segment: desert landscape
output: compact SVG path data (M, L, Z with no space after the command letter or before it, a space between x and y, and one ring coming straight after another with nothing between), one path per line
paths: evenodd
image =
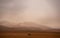
M60 38L60 0L0 0L0 38Z
M11 24L7 22L1 22L0 25L0 38L38 38L36 37L41 38L60 38L60 29L55 29L42 25L40 25L35 23L29 22L28 24L28 22L21 24L22 23L17 24L13 26L13 24ZM11 25L14 27L9 27L5 25ZM2 23L3 23L3 24L2 25ZM4 23L5 23L5 24L4 25ZM35 25L35 26L34 27L34 25ZM38 25L40 26L37 26Z

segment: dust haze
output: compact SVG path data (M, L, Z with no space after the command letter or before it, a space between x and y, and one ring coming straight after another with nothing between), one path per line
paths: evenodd
M10 26L8 27L12 26L16 26L14 25L21 23L22 24L26 22L26 23L30 23L28 22L33 23L40 24L40 25L47 26L51 28L60 28L60 14L59 13L60 9L59 11L60 7L59 1L60 2L59 0L0 0L0 22L4 22L2 23L0 23L1 24L5 25L4 24L6 25L4 26ZM40 26L38 25L25 25L28 26L37 26L35 27ZM13 24L11 25L7 25L9 24ZM7 23L8 21L8 24ZM24 26L24 25L23 24L23 26Z

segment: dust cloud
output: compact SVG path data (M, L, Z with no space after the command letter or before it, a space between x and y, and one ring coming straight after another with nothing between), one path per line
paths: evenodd
M59 7L60 3L59 5L59 0L0 0L0 24L5 24L5 26L10 26L8 27L12 26L16 26L15 25L20 23L23 24L26 22L26 23L30 23L28 22L33 23L40 24L40 25L47 26L51 28L60 28L60 23L59 25L60 21L59 23L60 19L59 12ZM34 25L37 27L39 25ZM11 24L13 25L8 25ZM25 25L28 26L30 25ZM32 24L32 26L33 26L33 25Z

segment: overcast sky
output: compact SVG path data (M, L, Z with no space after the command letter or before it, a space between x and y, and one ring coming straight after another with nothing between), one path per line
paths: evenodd
M5 1L0 0L0 21L7 21L15 23L20 23L29 22L33 22L44 25L54 28L60 28L58 20L58 17L60 17L58 14L59 12L59 7L60 9L59 5L60 6L59 2L60 2L59 0L6 0L8 1L4 0Z

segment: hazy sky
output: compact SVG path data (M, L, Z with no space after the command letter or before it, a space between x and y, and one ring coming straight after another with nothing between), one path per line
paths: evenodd
M59 8L59 0L10 0L4 1L0 0L1 1L0 4L0 21L8 21L14 23L18 23L31 22L38 23L39 24L48 26L54 28L60 28L60 26L58 20L58 16L59 10L58 12ZM59 17L60 17L60 16L59 15Z

